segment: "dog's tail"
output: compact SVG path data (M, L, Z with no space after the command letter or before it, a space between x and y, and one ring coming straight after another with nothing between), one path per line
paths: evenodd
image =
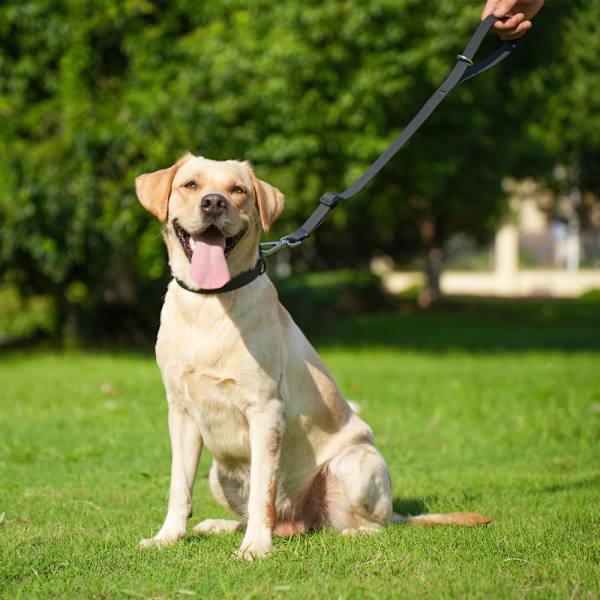
M455 513L435 514L424 514L412 516L405 516L397 513L393 513L392 522L398 524L410 524L422 527L439 526L449 526L454 525L471 527L476 526L488 525L492 522L491 518L477 513L469 512L453 512Z

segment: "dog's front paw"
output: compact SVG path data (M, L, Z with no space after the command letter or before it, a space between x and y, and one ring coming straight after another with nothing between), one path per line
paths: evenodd
M236 557L250 562L254 560L266 557L272 550L272 539L265 539L247 540L245 537L240 547L236 553Z
M141 548L162 547L174 544L174 543L186 536L186 531L182 532L160 532L155 536L150 538L142 539L139 543L139 547Z

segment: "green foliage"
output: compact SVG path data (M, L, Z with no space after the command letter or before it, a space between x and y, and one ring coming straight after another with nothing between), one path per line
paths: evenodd
M375 0L359 4L341 0L306 2L227 1L71 0L6 0L0 9L0 272L25 294L49 294L55 301L59 323L81 323L96 331L98 310L107 303L130 307L160 299L167 267L157 223L139 207L132 188L135 175L169 165L185 150L218 159L235 157L253 160L260 176L281 187L289 202L274 235L288 231L306 217L323 191L341 189L351 183L390 142L443 79L477 23L482 1ZM406 259L421 248L422 223L432 225L434 245L458 230L486 239L504 206L499 184L503 176L527 164L546 174L557 159L578 166L598 149L597 135L581 145L588 122L597 118L596 97L586 92L596 71L598 4L573 1L545 8L511 62L457 89L411 143L362 196L338 209L316 237L295 253L296 267L364 266L375 251ZM563 145L560 131L567 114L571 120ZM521 109L536 103L544 109L523 114ZM562 44L547 43L557 30ZM498 43L490 36L488 50ZM579 43L583 27L586 43Z
M4 356L0 364L3 397L0 424L0 597L5 598L280 598L297 600L331 598L597 598L600 593L598 570L600 531L600 473L598 461L600 433L599 310L580 320L576 303L564 307L571 320L531 320L541 309L540 303L525 310L509 305L510 317L499 320L497 306L456 306L451 315L436 311L335 321L347 331L341 348L339 332L322 331L332 344L319 349L345 395L358 402L390 467L396 509L406 513L475 510L494 517L492 526L480 529L389 527L381 535L350 538L331 531L276 540L273 557L248 566L232 558L243 534L187 539L173 547L143 553L137 546L138 540L157 531L166 510L170 457L164 393L155 361L149 356L93 354L41 354ZM191 527L204 518L231 518L208 492L209 454L204 451L198 472ZM564 352L575 340L578 352Z
M530 137L537 146L544 149L550 161L558 159L568 168L567 186L577 185L583 192L588 191L600 196L600 89L597 76L597 66L600 62L600 3L575 0L569 3L569 18L563 21L563 26L543 33L548 37L549 54L535 66L529 75L529 85L514 93L526 99L541 115L529 124Z
M419 300L418 299L422 293L423 289L423 285L414 285L409 287L405 290L398 294L399 300L405 301L409 301L415 303Z
M600 289L593 289L581 295L580 300L582 302L593 304L600 304Z
M276 282L280 300L301 328L308 333L317 332L330 321L353 314L379 311L395 307L399 304L387 295L382 288L381 279L368 271L341 270L330 272L320 272L297 275Z
M24 298L15 287L0 288L0 345L14 340L33 337L40 333L49 334L55 329L55 318L51 298L44 296L31 295Z

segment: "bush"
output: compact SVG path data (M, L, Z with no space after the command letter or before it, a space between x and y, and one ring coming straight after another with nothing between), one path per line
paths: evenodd
M580 296L579 301L586 303L596 303L600 304L600 289L593 289L586 292Z
M55 326L55 316L51 297L37 295L24 298L15 287L1 287L0 292L0 346L9 344L15 340L24 339L30 339L51 333Z
M338 270L336 271L318 272L291 276L284 280L275 281L281 301L301 328L306 331L315 331L328 322L339 317L358 313L379 311L391 308L398 305L393 299L385 294L378 277L368 271Z

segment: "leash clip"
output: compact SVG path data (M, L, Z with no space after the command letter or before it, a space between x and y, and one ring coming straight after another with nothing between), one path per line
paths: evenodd
M470 67L474 66L474 64L473 60L462 54L458 54L460 55L457 55L457 60L463 62L467 63Z
M260 243L260 252L261 256L269 256L275 253L284 247L294 248L301 244L301 240L293 242L284 237L276 241L270 242L264 242Z

